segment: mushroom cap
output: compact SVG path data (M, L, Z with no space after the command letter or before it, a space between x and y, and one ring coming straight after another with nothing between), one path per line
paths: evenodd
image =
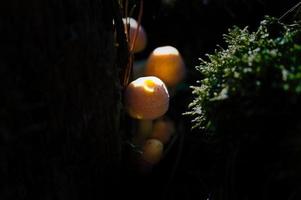
M147 36L145 31L143 27L140 24L137 37L134 48L133 47L133 52L136 53L140 52L145 49L147 42ZM131 48L133 41L135 34L138 28L138 22L133 18L128 18L128 20L125 19L127 18L123 18L123 23L126 25L127 22L129 25L129 44Z
M163 144L166 144L170 139L173 134L174 134L175 130L174 124L171 120L167 119L159 119L154 122L152 131L150 137L154 139L160 140Z
M167 89L165 85L159 78L152 76L142 77L135 80L130 83L127 87L125 93L125 106L128 113L131 117L138 119L154 119L159 117L165 114L168 109L169 105L169 94Z
M160 160L163 154L163 150L164 146L162 142L156 139L148 139L143 146L143 148L142 159L151 164L157 164Z
M161 79L167 86L172 87L176 85L184 79L185 75L185 65L182 57L179 52L175 47L169 46L163 46L155 49L150 55L148 59L146 64L145 75L150 76L155 76Z

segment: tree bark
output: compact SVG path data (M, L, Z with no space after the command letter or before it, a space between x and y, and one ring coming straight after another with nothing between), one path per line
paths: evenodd
M0 30L1 34L0 43L0 78L1 82L0 129L0 199L59 199L63 200L72 199L100 199L112 195L111 190L116 190L119 174L119 169L121 150L121 137L119 133L119 119L121 104L121 90L119 78L119 69L122 63L119 59L125 49L116 48L114 35L113 18L119 20L116 0L56 0L48 1L30 0L26 1L16 0L0 2Z

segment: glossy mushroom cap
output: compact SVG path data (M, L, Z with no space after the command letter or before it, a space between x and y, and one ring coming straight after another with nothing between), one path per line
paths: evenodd
M182 57L179 52L175 47L169 46L163 46L155 49L150 55L148 59L146 64L145 75L148 76L155 76L161 79L167 86L172 87L176 85L182 81L184 79L185 75L185 65L183 60Z
M133 52L136 53L140 52L145 49L147 42L147 36L145 31L143 27L140 24L137 37L134 48L133 47ZM131 18L123 18L123 23L126 25L127 22L129 25L129 40L130 38L129 44L131 48L135 35L135 34L138 28L138 23L135 19Z
M125 93L125 106L128 113L131 117L138 119L154 119L159 117L165 114L168 109L169 105L169 94L167 89L165 85L159 78L152 76L142 77L135 80L130 83L127 87Z

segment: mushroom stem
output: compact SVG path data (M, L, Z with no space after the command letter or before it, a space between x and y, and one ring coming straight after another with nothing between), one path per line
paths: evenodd
M137 131L133 138L133 143L136 145L140 145L142 146L147 138L149 137L152 131L153 124L153 120L145 119L141 120L138 120Z

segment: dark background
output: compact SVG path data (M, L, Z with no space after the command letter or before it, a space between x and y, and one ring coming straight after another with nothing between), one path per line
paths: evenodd
M176 132L173 142L165 145L166 154L159 164L147 169L148 173L141 173L131 161L126 148L121 149L122 139L123 126L119 130L119 122L125 124L119 75L123 70L128 55L121 17L116 0L56 0L50 1L28 0L0 1L0 79L1 83L0 114L0 200L17 199L40 199L44 200L57 199L65 200L90 199L114 199L120 196L124 199L178 199L243 200L243 198L223 198L219 195L230 191L225 182L225 164L228 144L206 136L198 130L191 131L190 118L182 115L192 98L190 86L203 77L193 69L199 64L198 58L204 58L206 53L212 53L218 44L223 45L222 35L234 24L241 27L250 26L251 30L255 30L264 15L280 16L298 2L286 0L279 1L257 0L250 1L226 0L144 0L145 5L142 23L148 35L148 45L144 52L134 56L136 60L145 59L154 48L164 45L171 45L178 48L186 62L187 74L185 81L176 88L176 93L171 99L170 108L167 114L176 124ZM264 160L260 160L255 171L245 163L240 171L248 176L240 176L237 190L242 194L249 192L245 199L268 199L262 197L261 178L266 171L260 171ZM291 186L281 181L270 199L294 199L281 192L281 184L286 184L286 190ZM254 154L248 154L246 158L255 161ZM130 9L139 0L130 0ZM124 161L120 171L120 159ZM116 37L119 47L115 47ZM301 165L293 165L301 170ZM294 200L301 199L296 194ZM116 25L111 24L114 18ZM137 8L133 15L137 16Z
M248 26L251 31L255 31L265 14L279 18L300 1L290 1L254 0L250 1L244 0L153 0L144 2L144 11L142 20L142 24L148 36L148 43L145 50L135 56L136 60L146 59L150 52L155 48L159 46L170 45L175 46L181 53L185 61L188 73L184 82L178 86L176 94L171 99L171 104L167 115L173 119L176 125L177 133L177 137L174 144L169 144L171 149L160 163L152 168L152 172L146 175L130 173L127 178L133 181L132 190L129 194L130 198L158 199L224 199L217 197L214 193L224 192L216 190L226 190L228 189L219 187L223 181L224 168L223 164L226 154L219 152L220 144L212 142L212 138L208 138L197 130L191 130L191 125L189 117L183 117L182 113L187 111L187 107L193 98L189 86L196 84L196 80L200 79L201 75L195 70L195 66L199 65L199 58L206 58L205 54L214 52L218 45L223 46L223 34L227 33L228 29L236 25L242 28ZM255 186L252 194L248 199L263 199L261 188ZM251 180L242 180L245 182L252 182L248 185L255 185L260 182L260 174L257 173L258 177ZM274 196L270 194L269 198L280 199L286 199L290 197L286 196L280 196L276 192ZM290 20L289 16L284 20Z

